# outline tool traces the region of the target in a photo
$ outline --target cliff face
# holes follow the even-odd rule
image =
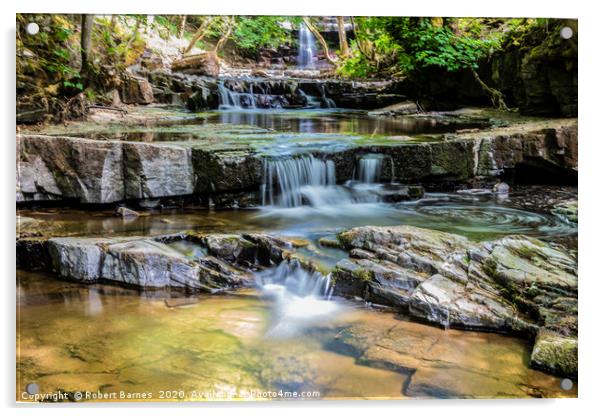
[[[518,109],[520,113],[526,115],[576,117],[578,108],[577,101],[578,58],[577,45],[577,20],[551,20],[548,26],[536,26],[525,32],[519,39],[513,38],[506,41],[501,50],[497,52],[489,59],[479,65],[478,73],[486,83],[502,92],[509,107]],[[435,110],[455,108],[462,105],[491,105],[491,101],[468,70],[450,73],[437,69],[421,75],[420,80],[414,80],[419,97],[424,107]],[[570,39],[561,38],[560,32],[563,27],[570,27],[573,33]]]
[[[577,21],[556,21],[546,30],[540,26],[526,33],[520,43],[509,43],[504,46],[504,50],[493,57],[490,66],[492,82],[509,98],[509,104],[518,107],[521,113],[529,115],[562,116],[577,116],[577,85],[578,67],[577,44]],[[564,39],[560,34],[563,27],[570,27],[573,33],[571,39]]]

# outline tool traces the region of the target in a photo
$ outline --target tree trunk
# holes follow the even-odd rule
[[[185,55],[191,51],[194,47],[198,41],[202,40],[207,33],[213,22],[214,18],[208,16],[201,24],[193,36],[188,46],[184,50],[182,54]]]
[[[337,61],[333,59],[330,55],[328,46],[324,38],[314,25],[311,22],[308,17],[303,17],[303,21],[311,32],[316,38],[320,44],[322,48],[326,58],[332,65],[337,66]]]
[[[475,79],[483,89],[490,97],[492,101],[493,106],[498,109],[506,111],[510,111],[509,110],[504,100],[504,96],[502,92],[487,85],[480,77],[475,69],[471,68],[472,73]]]
[[[86,75],[88,71],[90,62],[92,47],[92,34],[94,22],[94,15],[90,14],[83,14],[81,17],[81,62],[82,60],[81,71],[82,75]]]
[[[222,35],[216,44],[214,49],[214,53],[218,53],[223,47],[231,35],[234,24],[234,17],[230,17],[226,19],[225,20],[226,28],[226,32],[222,34]]]
[[[118,18],[118,15],[114,14],[112,15],[111,16],[110,27],[111,31],[114,31],[116,27]]]
[[[339,45],[342,58],[343,57],[347,57],[349,54],[349,46],[345,29],[344,17],[340,16],[336,16],[337,21],[339,40]]]
[[[126,46],[126,52],[128,51],[135,39],[138,33],[140,27],[141,21],[142,18],[138,17],[135,18],[136,22],[131,37],[130,37]]]
[[[177,36],[180,40],[182,38],[184,33],[187,19],[187,15],[182,15],[180,20],[179,23],[178,32]]]

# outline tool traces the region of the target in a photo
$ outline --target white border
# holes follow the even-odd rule
[[[18,0],[14,8],[2,2],[3,35],[2,94],[3,136],[0,140],[3,160],[0,187],[3,232],[2,247],[0,251],[2,269],[3,329],[1,390],[3,394],[2,406],[9,408],[7,413],[27,414],[40,411],[45,415],[84,414],[105,414],[125,411],[129,414],[162,415],[175,412],[170,404],[130,405],[119,411],[116,405],[38,406],[26,405],[16,409],[14,404],[15,376],[15,306],[14,243],[15,218],[14,197],[15,157],[14,134],[15,121],[14,12],[92,13],[257,14],[367,15],[567,17],[579,18],[580,58],[579,62],[580,154],[580,242],[579,293],[580,331],[579,335],[580,359],[579,399],[551,400],[442,400],[371,402],[253,403],[179,404],[177,414],[242,414],[248,415],[325,413],[340,412],[364,415],[368,412],[399,415],[403,413],[451,415],[503,415],[533,412],[564,416],[590,412],[599,406],[596,399],[602,396],[597,390],[602,384],[600,380],[600,321],[601,267],[599,213],[602,203],[600,184],[602,157],[600,104],[601,37],[600,11],[594,7],[595,1],[553,1],[529,2],[524,0],[472,1],[458,0],[418,2],[387,0],[305,0],[301,1],[229,0],[211,1],[195,0],[106,0],[95,2],[68,0],[55,1],[33,0]]]

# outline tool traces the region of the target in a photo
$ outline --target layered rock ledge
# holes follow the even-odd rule
[[[340,261],[332,273],[335,294],[365,299],[372,302],[393,306],[415,318],[446,327],[514,333],[536,338],[530,364],[552,373],[575,377],[577,372],[577,263],[575,258],[563,248],[550,245],[539,240],[523,236],[510,236],[484,243],[476,243],[457,235],[408,226],[391,227],[360,227],[338,234],[339,245],[349,252],[349,258]]]
[[[16,246],[18,268],[53,272],[66,279],[86,283],[105,281],[128,285],[145,289],[169,288],[213,292],[253,285],[253,277],[250,271],[258,268],[270,266],[283,260],[292,246],[289,242],[262,234],[221,234],[201,235],[192,232],[153,237],[115,237],[111,238],[97,237],[30,237],[18,239]],[[173,243],[191,241],[206,251],[200,255],[191,254],[174,246]]]
[[[208,145],[207,141],[157,142],[141,142],[106,140],[30,134],[18,134],[17,139],[17,202],[52,200],[72,201],[85,204],[100,204],[161,198],[196,196],[212,199],[219,206],[250,206],[258,204],[265,156],[262,149],[243,141],[230,140],[222,145]],[[448,135],[441,139],[423,142],[401,138],[388,140],[386,144],[344,146],[338,150],[324,150],[312,152],[315,157],[332,160],[335,164],[337,181],[341,183],[352,178],[358,158],[367,153],[379,153],[386,157],[381,179],[423,184],[457,184],[479,177],[492,178],[508,172],[524,170],[525,176],[542,175],[550,178],[555,176],[577,181],[577,125],[575,121],[567,120],[551,124],[535,123],[507,128]]]

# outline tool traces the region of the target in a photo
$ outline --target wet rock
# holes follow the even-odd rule
[[[376,191],[376,194],[380,197],[381,201],[386,202],[394,203],[399,202],[419,199],[424,196],[424,188],[421,186],[412,186],[390,185],[386,185]]]
[[[27,199],[42,199],[38,195],[48,195],[52,200],[55,196],[64,199],[74,199],[84,203],[107,203],[123,200],[125,195],[122,150],[122,144],[118,142],[110,142],[64,137],[58,137],[27,135],[17,135],[17,146],[19,153],[20,182],[18,186]]]
[[[577,265],[575,257],[564,248],[523,236],[510,236],[489,242],[477,243],[453,234],[407,226],[391,227],[359,227],[340,233],[338,237],[340,245],[349,252],[350,258],[341,260],[333,270],[334,294],[357,297],[407,310],[411,316],[445,327],[488,330],[534,335],[540,327],[569,338],[577,335]]]
[[[153,88],[149,81],[145,78],[129,74],[124,77],[122,84],[121,97],[121,101],[126,104],[150,104],[154,102]]]
[[[261,185],[262,167],[260,159],[255,157],[250,149],[238,149],[219,151],[209,151],[200,147],[194,147],[192,150],[192,162],[194,170],[196,186],[194,191],[200,193],[226,191],[232,191],[257,188]]]
[[[81,281],[94,282],[101,278],[102,274],[102,260],[104,256],[104,251],[102,245],[114,241],[106,238],[68,238],[53,238],[48,241],[48,248],[49,254],[52,260],[53,270],[63,277]]]
[[[412,101],[404,101],[383,108],[371,111],[367,114],[374,116],[396,116],[414,114],[420,112],[416,103]]]
[[[252,278],[244,272],[234,268],[214,257],[208,256],[193,261],[164,243],[152,239],[141,237],[99,238],[84,238],[68,237],[66,238],[52,238],[47,241],[48,252],[52,265],[52,270],[65,278],[87,282],[94,282],[104,280],[146,288],[157,288],[172,287],[196,290],[213,291],[250,284]]]
[[[576,122],[570,122],[562,126],[509,134],[499,134],[492,136],[486,136],[476,140],[474,151],[476,161],[475,170],[476,175],[485,176],[496,176],[505,171],[514,171],[515,182],[526,183],[549,183],[572,184],[577,182],[578,152],[578,128]]]
[[[188,195],[194,192],[194,175],[190,148],[166,144],[142,143],[123,143],[124,158],[124,176],[125,198],[130,199],[136,199],[157,198],[171,196]]]
[[[126,207],[118,207],[116,211],[117,215],[123,218],[136,218],[140,216],[140,213]]]
[[[217,257],[233,263],[238,263],[250,265],[254,264],[257,257],[257,253],[258,249],[257,245],[237,234],[213,234],[204,238],[203,241],[204,245],[208,248],[209,253]]]
[[[578,223],[578,200],[570,200],[555,205],[551,210],[552,213],[565,221],[571,223]]]
[[[339,243],[336,239],[326,238],[328,237],[323,237],[318,240],[318,242],[319,244],[324,247],[336,248],[340,248]]]
[[[578,343],[576,337],[565,337],[554,332],[543,329],[537,335],[531,356],[531,365],[553,374],[556,374],[561,376],[576,377],[578,372]]]
[[[26,238],[18,238],[16,242],[16,267],[28,270],[41,271],[45,271],[52,270],[52,260],[49,254],[48,246],[48,242],[46,238],[36,237],[30,237]]]
[[[139,287],[178,287],[190,289],[200,289],[208,291],[241,285],[247,279],[240,273],[236,272],[218,260],[208,257],[194,261],[187,259],[184,255],[164,244],[151,240],[139,240],[113,244],[107,247],[102,269],[102,278]]]
[[[261,205],[261,197],[259,191],[250,191],[242,190],[244,191],[227,192],[223,192],[211,194],[208,198],[208,206],[219,208],[227,208],[232,209],[257,207]]]

